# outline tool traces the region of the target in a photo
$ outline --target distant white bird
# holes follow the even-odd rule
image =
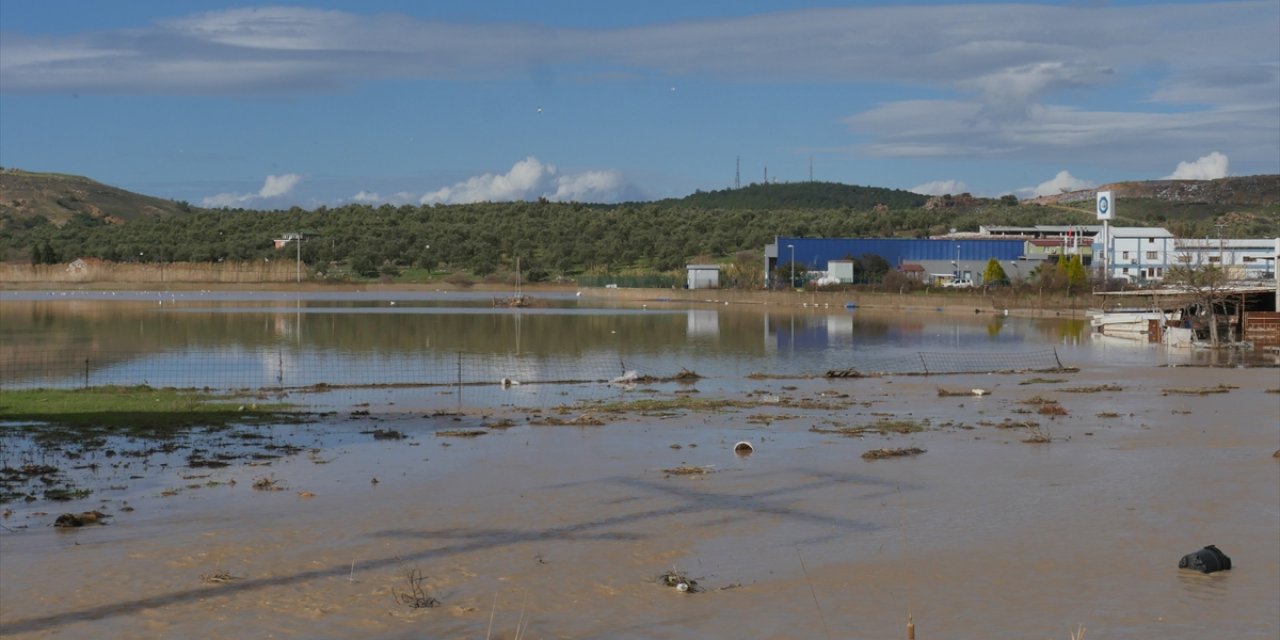
[[[989,395],[990,391],[985,389],[979,388],[973,388],[971,391],[973,395],[980,397],[985,395]]]
[[[395,306],[396,304],[396,302],[394,301],[390,301],[390,306]]]
[[[543,112],[543,108],[542,107],[538,107],[536,110],[536,112],[540,114]]]

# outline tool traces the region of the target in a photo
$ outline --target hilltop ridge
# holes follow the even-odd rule
[[[1268,206],[1280,204],[1280,175],[1256,175],[1254,176],[1228,177],[1210,180],[1174,180],[1124,181],[1105,184],[1094,188],[1044,196],[1024,201],[1028,204],[1061,204],[1077,202],[1093,202],[1097,191],[1112,191],[1116,199],[1149,199],[1182,204],[1233,205],[1257,205]]]
[[[84,215],[108,224],[121,224],[135,219],[161,217],[189,212],[192,208],[184,203],[145,195],[110,186],[82,176],[54,173],[40,173],[11,168],[0,169],[0,223],[7,219],[21,220],[42,219],[61,227],[77,215]]]

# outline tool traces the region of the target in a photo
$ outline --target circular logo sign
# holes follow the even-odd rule
[[[1109,200],[1107,197],[1103,197],[1098,200],[1097,206],[1099,213],[1106,215],[1109,209]]]

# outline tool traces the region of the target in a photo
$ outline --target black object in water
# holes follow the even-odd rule
[[[1214,545],[1209,545],[1200,550],[1182,557],[1178,564],[1179,568],[1192,569],[1206,574],[1218,571],[1231,569],[1231,559],[1227,556]]]

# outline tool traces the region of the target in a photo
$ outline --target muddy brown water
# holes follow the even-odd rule
[[[196,470],[153,464],[140,480],[109,479],[84,501],[11,505],[0,534],[0,632],[14,638],[69,637],[513,638],[519,628],[527,638],[902,638],[910,615],[918,638],[1064,638],[1080,624],[1091,638],[1275,638],[1280,629],[1280,463],[1280,395],[1276,369],[1218,369],[1127,366],[1063,375],[1067,382],[1027,384],[1028,375],[828,380],[752,380],[746,387],[789,399],[848,393],[847,407],[811,410],[771,405],[658,415],[626,414],[599,427],[530,426],[528,411],[496,408],[479,415],[429,417],[405,403],[367,417],[341,414],[273,436],[313,448],[257,466],[243,460],[225,468]],[[928,422],[922,432],[853,438],[809,431],[812,426],[866,424],[884,417]],[[1205,576],[1177,569],[1179,557],[1213,543],[1233,559],[1233,570]],[[107,511],[110,524],[63,531],[49,526],[59,512]],[[414,568],[440,607],[415,609],[398,602]],[[1004,419],[1037,421],[1054,439],[1049,444],[1024,444],[1025,432],[997,427]],[[436,431],[493,423],[504,416],[516,425],[473,438],[438,437]],[[657,583],[657,575],[675,569],[698,581],[703,593],[681,593]],[[866,461],[860,455],[871,448],[903,446],[927,449],[916,457]],[[1050,419],[1021,401],[1036,395],[1058,399],[1068,415]],[[1164,390],[1223,384],[1239,387],[1222,394],[1181,396]],[[987,397],[938,397],[937,387],[991,389]],[[404,440],[379,440],[361,432],[376,428],[403,430]],[[1120,390],[1072,394],[1064,388],[1109,383]],[[706,466],[711,473],[685,476],[663,472],[682,465]],[[627,398],[667,396],[672,389],[631,390]],[[740,439],[756,446],[749,458],[731,452]],[[280,490],[254,490],[253,482],[265,476]]]

